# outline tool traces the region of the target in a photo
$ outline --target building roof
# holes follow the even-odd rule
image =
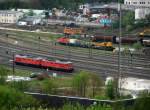
[[[39,15],[45,12],[47,10],[41,10],[29,9],[17,9],[18,12],[28,13],[32,10],[36,15]],[[12,9],[13,12],[15,9]]]
[[[37,16],[28,16],[19,20],[20,21],[24,21],[28,22],[33,21],[36,19],[41,19],[41,17]]]

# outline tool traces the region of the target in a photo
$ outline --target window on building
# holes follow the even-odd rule
[[[140,4],[145,4],[145,2],[140,2]]]

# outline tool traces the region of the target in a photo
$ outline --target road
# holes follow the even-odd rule
[[[9,37],[6,41],[5,37],[1,36],[0,41],[0,50],[2,50],[4,51],[0,53],[3,57],[0,58],[5,59],[6,59],[5,53],[6,54],[5,50],[14,50],[15,48],[16,54],[23,54],[21,53],[31,54],[35,56],[40,56],[45,58],[46,57],[50,57],[58,59],[64,59],[72,61],[74,64],[76,72],[77,71],[81,70],[85,70],[95,72],[99,74],[103,77],[108,76],[117,76],[118,68],[118,55],[116,54],[109,53],[102,51],[98,51],[93,49],[92,56],[92,58],[89,58],[89,49],[83,49],[72,47],[74,48],[58,45],[51,45],[54,43],[47,41],[40,40],[40,47],[38,40],[21,39],[17,37]],[[144,78],[150,79],[149,71],[150,73],[150,62],[149,58],[145,57],[137,56],[133,56],[132,58],[132,63],[129,55],[125,56],[122,56],[121,59],[121,70],[124,77],[128,76]],[[15,41],[17,41],[17,44],[14,44]],[[8,55],[9,57],[12,55]]]

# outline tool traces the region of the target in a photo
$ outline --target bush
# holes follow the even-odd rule
[[[139,50],[143,47],[142,46],[140,42],[136,43],[134,43],[133,46],[135,49]]]

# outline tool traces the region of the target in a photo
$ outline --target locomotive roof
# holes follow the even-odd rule
[[[69,64],[73,62],[67,61],[56,60],[56,63]]]
[[[55,61],[57,63],[65,64],[69,64],[73,62],[57,59],[57,60],[52,59],[54,58],[49,58],[37,57],[30,55],[18,54],[16,55],[15,56],[15,57],[26,58],[39,59],[45,60],[46,62],[46,60],[49,61]]]
[[[17,55],[14,56],[16,57],[27,58],[40,59],[44,59],[41,57],[37,57],[30,55],[17,54]]]

